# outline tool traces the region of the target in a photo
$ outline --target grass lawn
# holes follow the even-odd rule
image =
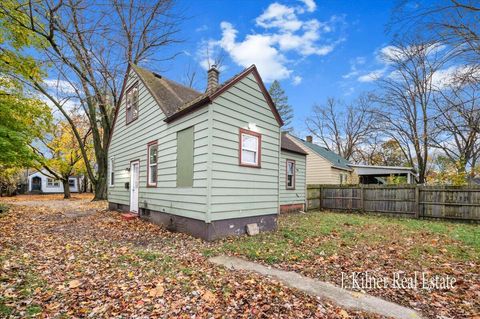
[[[308,276],[322,279],[342,285],[342,272],[346,275],[352,272],[369,272],[372,276],[392,278],[393,274],[402,271],[407,275],[426,271],[429,275],[454,276],[458,282],[453,290],[373,289],[365,291],[421,310],[426,315],[446,315],[455,317],[474,314],[476,309],[480,309],[480,276],[480,226],[440,221],[417,220],[378,216],[327,212],[312,212],[306,214],[286,215],[279,217],[279,231],[253,237],[233,238],[220,242],[214,247],[203,251],[207,255],[228,254],[241,256],[285,269],[298,271]]]

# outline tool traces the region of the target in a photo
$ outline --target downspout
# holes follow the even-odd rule
[[[277,179],[277,215],[281,214],[280,213],[280,172],[281,166],[280,168],[281,162],[281,145],[282,135],[281,126],[279,126],[279,132],[278,136],[279,136],[278,155],[278,160]]]

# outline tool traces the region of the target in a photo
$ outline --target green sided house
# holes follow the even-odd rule
[[[172,230],[183,232],[209,240],[225,236],[246,233],[246,224],[257,224],[261,231],[275,229],[281,204],[284,211],[303,208],[305,200],[305,153],[293,143],[284,144],[280,128],[283,123],[254,65],[222,84],[218,84],[219,72],[214,66],[208,72],[207,91],[203,93],[191,89],[135,65],[130,65],[129,76],[121,96],[121,105],[115,115],[114,126],[109,148],[109,176],[108,199],[110,209],[133,212],[143,218],[166,226]]]

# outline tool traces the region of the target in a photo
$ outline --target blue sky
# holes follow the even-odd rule
[[[171,78],[182,82],[187,69],[196,69],[201,75],[196,84],[199,89],[203,89],[205,80],[204,73],[207,64],[205,50],[209,46],[209,56],[215,57],[222,53],[224,57],[221,80],[225,80],[252,63],[256,64],[268,87],[272,79],[279,79],[288,96],[295,113],[294,126],[298,132],[304,132],[304,122],[314,103],[322,103],[328,97],[336,97],[348,101],[354,98],[360,93],[373,87],[373,81],[369,81],[374,74],[381,71],[383,67],[377,56],[379,51],[388,45],[389,39],[385,32],[386,25],[390,20],[392,9],[395,1],[337,1],[331,0],[315,1],[225,1],[215,0],[195,1],[179,0],[178,10],[189,19],[182,24],[182,30],[179,35],[185,41],[171,49],[183,52],[172,63],[156,65],[157,70]]]

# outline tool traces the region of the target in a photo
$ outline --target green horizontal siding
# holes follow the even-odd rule
[[[306,185],[305,183],[306,179],[306,156],[281,150],[280,171],[279,175],[280,179],[279,185],[280,193],[280,205],[305,203]],[[294,160],[296,165],[295,188],[294,190],[290,189],[286,189],[286,159]]]
[[[211,185],[211,220],[217,220],[278,213],[279,196],[278,181],[279,154],[280,142],[280,129],[253,76],[250,75],[229,89],[214,101],[212,105],[213,114],[212,129],[212,162]],[[239,128],[248,129],[249,123],[255,123],[258,133],[262,134],[261,168],[254,168],[239,166]]]
[[[140,159],[140,175],[139,208],[145,207],[178,215],[203,220],[207,209],[207,172],[208,150],[208,108],[203,108],[170,124],[164,122],[165,116],[153,98],[140,80],[139,85],[139,118],[128,125],[125,125],[125,103],[122,101],[115,125],[109,152],[109,157],[113,156],[115,160],[115,186],[108,188],[109,201],[129,205],[130,193],[123,185],[130,180],[129,173],[125,169],[129,167],[130,161]],[[194,152],[193,187],[177,188],[176,166],[177,150],[177,132],[192,126],[194,127]],[[158,140],[158,183],[156,188],[147,188],[147,143],[154,140]],[[138,80],[136,74],[132,71],[129,77],[127,87]]]

